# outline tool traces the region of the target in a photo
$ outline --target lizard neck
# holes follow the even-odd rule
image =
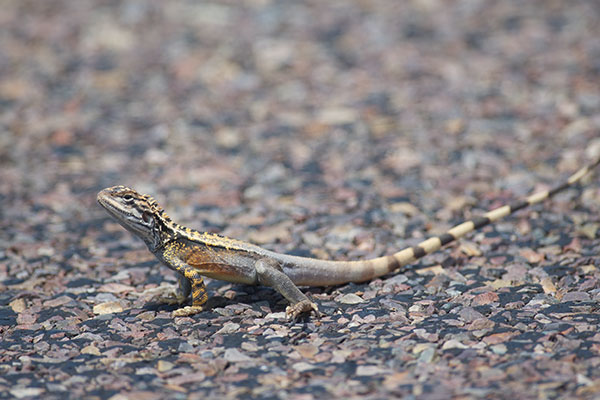
[[[142,238],[150,251],[156,255],[162,251],[169,242],[179,239],[181,236],[185,236],[185,233],[180,226],[173,222],[170,217],[166,215],[162,209],[159,208],[153,215],[156,224],[155,228],[150,235],[142,236]]]
[[[178,225],[174,223],[167,217],[168,219],[163,218],[161,214],[156,217],[158,222],[157,231],[153,237],[144,240],[150,251],[154,253],[161,252],[169,242],[175,241],[186,236],[184,231]]]

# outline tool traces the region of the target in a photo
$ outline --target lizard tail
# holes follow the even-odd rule
[[[425,240],[415,246],[404,249],[394,254],[366,261],[365,272],[359,281],[372,279],[387,274],[429,254],[436,251],[446,244],[453,242],[473,231],[481,228],[515,212],[546,200],[576,184],[585,176],[600,164],[600,157],[597,160],[574,173],[565,181],[549,190],[537,192],[523,199],[517,201],[509,205],[505,205],[490,211],[481,216],[454,226],[445,233]]]

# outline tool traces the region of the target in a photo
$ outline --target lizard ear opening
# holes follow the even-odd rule
[[[145,223],[148,224],[153,224],[154,220],[154,219],[151,213],[145,212],[142,213],[142,218]]]

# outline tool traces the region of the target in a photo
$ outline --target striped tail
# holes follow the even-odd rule
[[[436,251],[446,244],[453,242],[473,231],[481,228],[526,207],[539,203],[576,184],[586,175],[600,164],[600,157],[596,161],[580,169],[572,175],[564,182],[550,190],[538,192],[531,195],[524,199],[516,201],[512,204],[499,207],[488,212],[481,216],[455,226],[442,235],[432,237],[422,242],[415,246],[404,249],[392,255],[369,260],[369,269],[372,274],[370,279],[387,274],[429,254]]]

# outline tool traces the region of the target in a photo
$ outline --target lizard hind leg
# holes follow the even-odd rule
[[[298,288],[287,275],[283,273],[278,263],[272,259],[264,258],[256,261],[255,265],[255,269],[258,276],[258,280],[260,284],[274,288],[291,303],[286,309],[286,315],[293,320],[303,313],[314,311],[317,316],[320,316],[317,305],[309,300]]]

